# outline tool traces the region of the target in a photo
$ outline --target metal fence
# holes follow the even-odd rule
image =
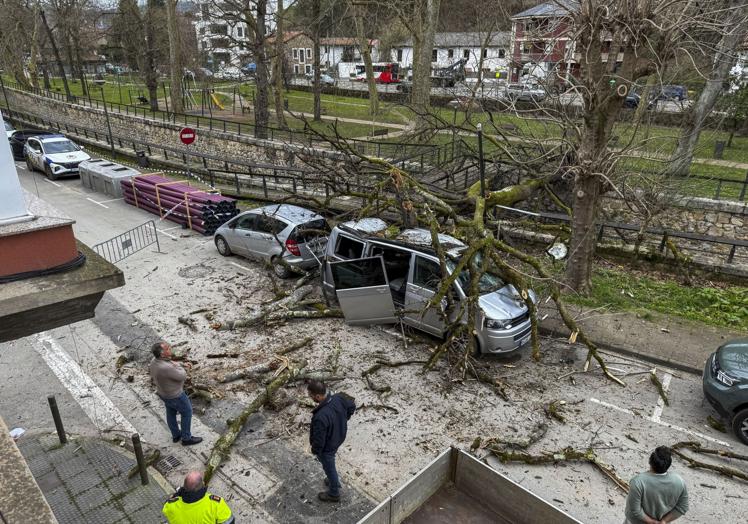
[[[155,243],[160,253],[160,245],[156,226],[153,220],[149,221],[101,243],[95,244],[92,248],[95,252],[111,263],[115,263],[122,260],[139,251]]]

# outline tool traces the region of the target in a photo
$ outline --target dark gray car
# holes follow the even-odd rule
[[[703,391],[706,398],[719,413],[728,419],[736,436],[744,443],[748,445],[748,339],[736,339],[723,345],[707,359],[703,375]]]
[[[294,267],[305,270],[319,266],[319,262],[325,251],[329,227],[324,217],[310,210],[298,206],[286,204],[275,204],[243,212],[217,229],[213,239],[219,252],[223,256],[234,254],[271,263],[277,276],[286,278],[292,275]]]

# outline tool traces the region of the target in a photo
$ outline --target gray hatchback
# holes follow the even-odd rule
[[[271,263],[277,277],[286,278],[294,273],[293,268],[307,270],[318,266],[325,250],[329,227],[324,217],[310,210],[290,204],[274,204],[241,213],[217,229],[214,235],[215,244],[219,253],[225,257],[234,254]]]
[[[718,412],[729,420],[735,434],[743,443],[748,445],[748,339],[736,339],[723,345],[707,359],[703,374],[703,391],[706,398]]]

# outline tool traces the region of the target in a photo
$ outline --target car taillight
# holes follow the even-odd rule
[[[285,246],[288,252],[292,255],[296,256],[300,256],[300,252],[299,247],[296,241],[291,239],[289,239],[285,242]]]

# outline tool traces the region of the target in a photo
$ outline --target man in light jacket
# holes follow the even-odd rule
[[[684,480],[677,473],[667,472],[672,462],[670,448],[663,446],[655,448],[649,459],[650,470],[636,475],[630,482],[630,487],[625,510],[626,520],[624,524],[665,524],[673,521],[684,515],[688,510],[688,494]]]
[[[184,391],[183,386],[187,376],[185,368],[172,360],[171,346],[165,342],[157,342],[152,347],[153,359],[150,364],[149,369],[152,381],[155,385],[157,394],[165,404],[167,423],[171,432],[174,444],[181,440],[183,446],[193,445],[202,441],[201,437],[191,436],[191,426],[192,410],[191,401]],[[181,416],[181,428],[177,421],[178,412]]]

